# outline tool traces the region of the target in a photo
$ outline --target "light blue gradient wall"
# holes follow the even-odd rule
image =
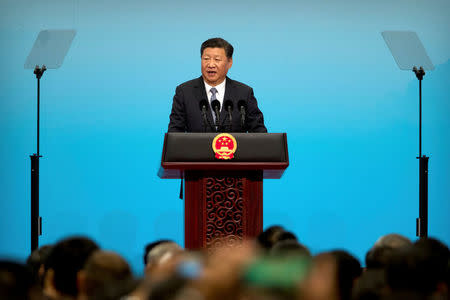
[[[1,0],[0,8],[0,256],[24,259],[29,251],[29,201],[30,196],[29,155],[35,152],[36,80],[31,71],[23,69],[23,64],[39,31],[43,29],[75,28],[77,35],[61,69],[47,71],[42,79],[41,142],[41,215],[44,220],[44,234],[40,239],[41,244],[52,243],[70,234],[86,234],[98,241],[102,247],[118,251],[131,262],[136,272],[142,272],[141,257],[145,243],[160,238],[171,238],[183,244],[183,201],[178,199],[179,180],[160,180],[156,175],[175,85],[200,75],[199,45],[208,37],[222,36],[235,46],[234,64],[228,76],[253,86],[270,132],[287,132],[291,165],[281,180],[265,180],[264,185],[264,225],[284,224],[315,252],[344,247],[362,259],[368,248],[381,235],[395,231],[415,239],[415,219],[418,215],[418,83],[412,72],[399,71],[380,34],[383,30],[411,30],[417,32],[436,67],[435,71],[427,73],[424,80],[423,131],[423,152],[430,156],[429,197],[429,233],[450,244],[450,17],[450,2],[409,0],[391,1],[200,1],[89,1],[85,0],[59,1]]]

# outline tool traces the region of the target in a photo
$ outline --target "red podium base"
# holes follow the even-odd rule
[[[219,247],[225,244],[234,245],[246,238],[252,238],[256,236],[262,231],[263,221],[263,171],[186,171],[185,176],[185,249],[193,249]]]

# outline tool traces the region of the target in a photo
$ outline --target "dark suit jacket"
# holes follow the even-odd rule
[[[185,82],[177,87],[173,101],[172,110],[170,116],[170,121],[167,132],[214,132],[215,130],[211,109],[212,108],[208,107],[207,116],[207,123],[205,128],[200,107],[200,101],[204,99],[208,100],[205,89],[203,78],[199,78]],[[219,123],[221,127],[220,131],[233,132],[267,132],[264,122],[263,115],[259,109],[251,87],[239,82],[227,78],[225,89],[224,102],[229,99],[233,101],[232,121],[230,130],[228,113],[221,107]],[[241,128],[241,116],[237,106],[239,100],[243,100],[247,103],[245,128]]]

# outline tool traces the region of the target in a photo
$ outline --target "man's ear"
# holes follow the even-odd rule
[[[45,274],[44,281],[44,287],[46,286],[50,286],[51,288],[55,288],[54,279],[54,270],[49,268]]]
[[[77,274],[77,286],[78,294],[85,294],[86,292],[86,274],[84,270],[80,270]]]
[[[45,272],[45,268],[44,264],[41,264],[38,271],[38,276],[41,281],[42,282],[44,278]]]
[[[144,269],[144,274],[147,278],[147,276],[150,277],[150,275],[153,269],[152,267],[152,263],[147,263]]]
[[[231,59],[230,57],[228,60],[228,70],[232,67],[233,61],[232,57]]]

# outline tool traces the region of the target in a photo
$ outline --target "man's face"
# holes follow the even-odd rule
[[[202,55],[201,60],[201,67],[202,75],[206,83],[212,86],[216,86],[224,81],[228,71],[232,65],[232,58],[227,58],[224,48],[205,48]]]

